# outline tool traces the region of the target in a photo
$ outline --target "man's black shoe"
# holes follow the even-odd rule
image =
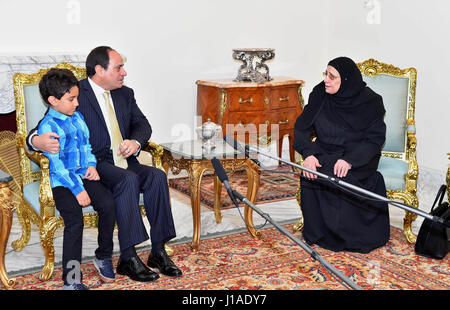
[[[135,256],[124,262],[120,257],[117,266],[117,273],[121,275],[126,275],[133,280],[141,282],[148,282],[157,280],[159,277],[159,275],[148,268],[140,259],[136,254]]]
[[[169,276],[177,277],[182,276],[182,272],[173,262],[169,257],[166,252],[164,248],[163,249],[155,253],[151,252],[148,259],[147,264],[149,267],[153,268],[157,268],[163,274]]]

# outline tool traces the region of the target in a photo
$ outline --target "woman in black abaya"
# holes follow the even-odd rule
[[[303,112],[296,121],[293,148],[304,157],[304,167],[331,176],[336,176],[347,182],[386,197],[386,190],[383,177],[377,170],[383,144],[385,140],[386,126],[383,119],[385,111],[381,96],[370,89],[362,79],[361,73],[354,62],[346,57],[339,57],[329,62],[324,80],[314,87]],[[349,193],[322,179],[304,170],[301,182],[301,205],[304,222],[303,236],[309,244],[317,244],[324,248],[335,251],[352,251],[366,253],[385,244],[389,239],[390,229],[387,203],[362,198]],[[312,131],[317,136],[315,142],[310,141]]]

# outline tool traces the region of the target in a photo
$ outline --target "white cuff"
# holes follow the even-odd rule
[[[32,143],[32,139],[33,137],[38,136],[38,135],[37,131],[34,131],[34,133],[30,134],[28,142],[30,146],[31,146],[33,150],[39,152],[40,150],[36,148],[35,147]]]
[[[141,144],[136,140],[132,140],[135,141],[138,145],[139,147],[137,151],[135,151],[137,152],[132,155],[134,156],[138,156],[139,153],[141,149]]]

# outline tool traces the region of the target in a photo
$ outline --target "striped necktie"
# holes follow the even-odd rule
[[[111,140],[114,162],[116,166],[126,169],[128,167],[127,160],[121,155],[117,155],[118,150],[120,145],[123,140],[117,120],[117,118],[110,99],[109,96],[109,92],[104,92],[103,94],[107,107],[107,112],[109,120]]]

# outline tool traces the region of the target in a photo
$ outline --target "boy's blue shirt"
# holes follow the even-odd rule
[[[51,187],[63,186],[69,189],[75,196],[84,190],[82,178],[85,174],[88,167],[91,166],[96,167],[96,158],[92,153],[92,149],[89,140],[89,131],[82,115],[76,110],[72,116],[65,115],[50,108],[48,112],[40,123],[38,130],[39,135],[49,132],[54,132],[59,135],[60,150],[58,154],[44,153],[49,159],[50,165],[50,175]]]

